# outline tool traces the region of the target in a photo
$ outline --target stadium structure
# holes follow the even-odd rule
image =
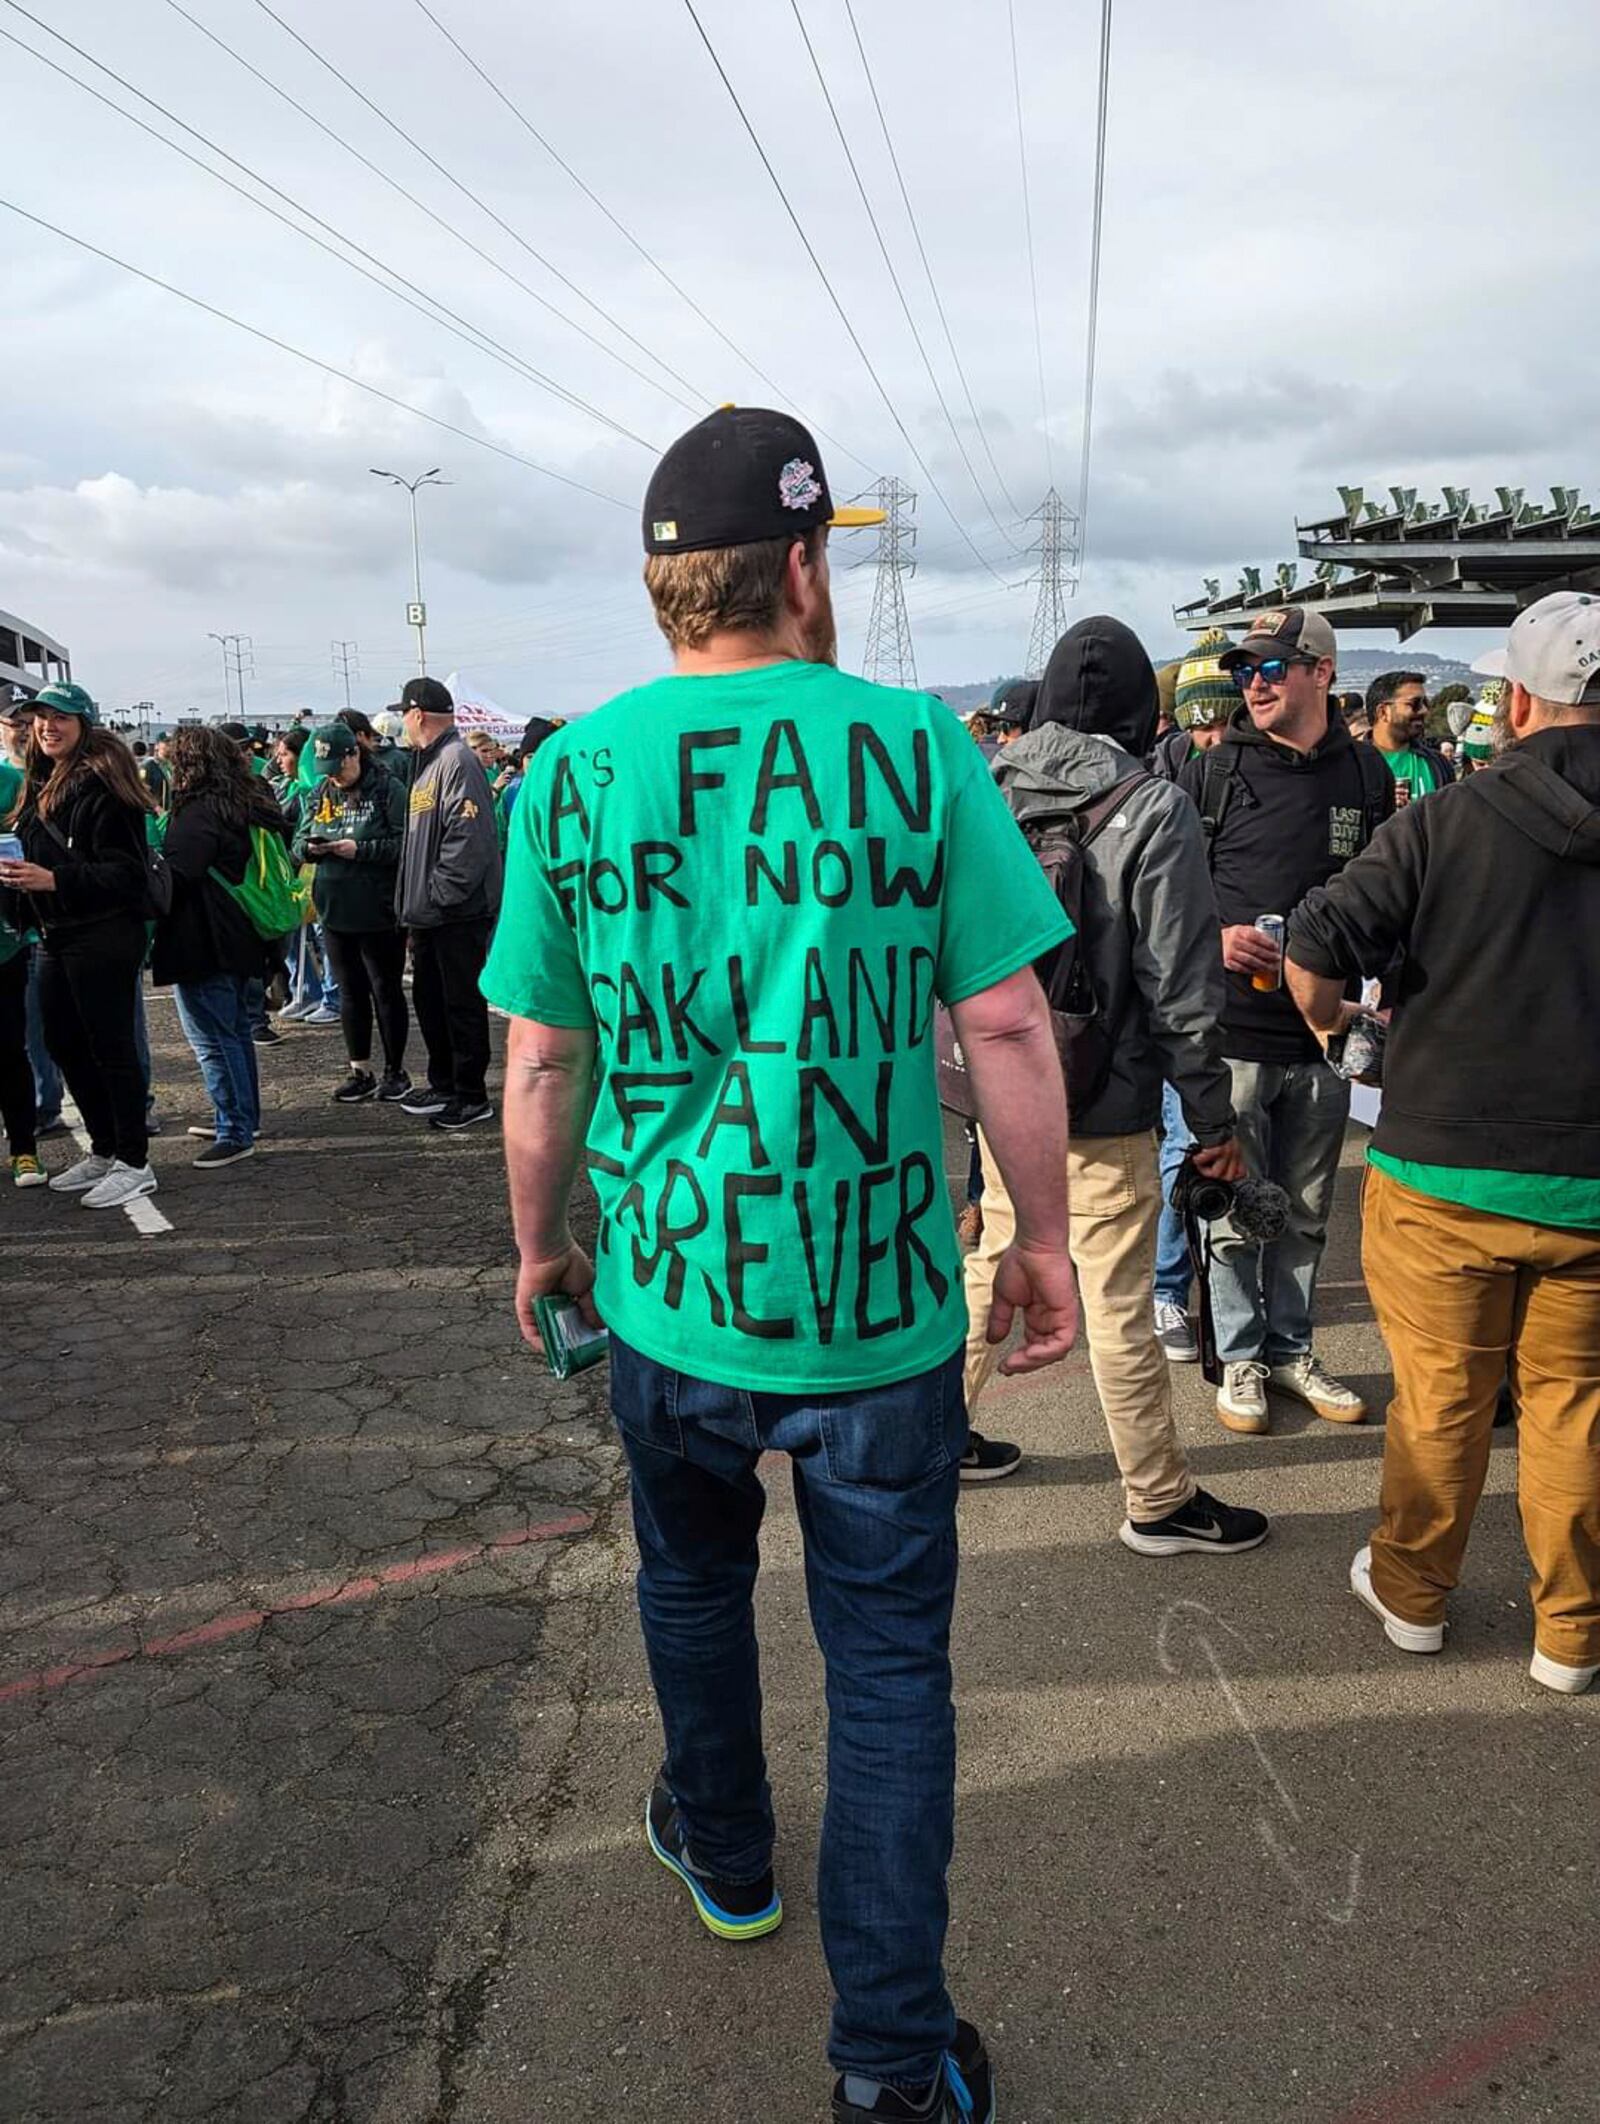
[[[70,659],[67,649],[35,624],[0,609],[0,687],[32,696],[48,683],[71,679]]]

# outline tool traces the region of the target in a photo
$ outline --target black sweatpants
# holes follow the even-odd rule
[[[0,1116],[11,1157],[31,1156],[37,1152],[37,1113],[34,1078],[27,1048],[27,991],[31,952],[25,947],[0,964]]]
[[[47,938],[39,962],[39,999],[46,1044],[76,1102],[95,1153],[141,1168],[147,1164],[146,1080],[135,1033],[135,994],[146,946],[144,923],[135,920],[95,925],[83,933]]]
[[[406,941],[402,931],[339,932],[325,926],[323,933],[333,974],[339,986],[341,1024],[348,1058],[365,1062],[371,1058],[374,1016],[387,1072],[396,1074],[403,1069],[410,1017],[403,987]]]
[[[488,1007],[478,988],[492,924],[485,919],[412,930],[411,935],[413,962],[413,1003],[428,1055],[428,1082],[434,1091],[466,1101],[483,1102],[486,1098],[486,1077],[490,1054]]]

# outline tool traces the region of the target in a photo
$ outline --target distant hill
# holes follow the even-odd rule
[[[1476,690],[1483,682],[1467,664],[1403,644],[1391,649],[1341,649],[1337,667],[1337,683],[1346,689],[1365,688],[1378,674],[1395,669],[1417,670],[1425,676],[1431,693],[1451,683],[1464,683]],[[936,694],[961,716],[986,703],[1002,679],[1016,674],[1004,673],[989,681],[958,684],[936,683],[924,689]],[[1186,645],[1180,643],[1153,657],[1157,667],[1187,653]]]

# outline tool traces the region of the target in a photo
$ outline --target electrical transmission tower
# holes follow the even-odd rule
[[[358,644],[353,640],[337,639],[330,642],[334,674],[342,676],[346,709],[351,708],[351,686],[352,676],[359,682]]]
[[[241,721],[245,711],[244,683],[247,672],[253,682],[256,675],[253,659],[253,641],[250,636],[239,633],[222,633],[212,632],[209,637],[220,644],[222,652],[225,692],[225,711],[232,711],[232,686],[236,683],[238,695],[238,711]]]
[[[876,501],[886,514],[879,528],[874,585],[862,675],[874,682],[914,687],[918,682],[903,580],[915,572],[915,529],[912,520],[917,495],[900,480],[889,478],[877,482]]]
[[[1066,628],[1066,600],[1075,588],[1078,557],[1078,518],[1052,485],[1039,508],[1027,520],[1040,526],[1039,535],[1031,550],[1038,558],[1038,568],[1026,581],[1038,584],[1038,595],[1026,663],[1026,676],[1041,677],[1049,656]]]

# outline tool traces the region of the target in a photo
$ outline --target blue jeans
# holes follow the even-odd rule
[[[26,1040],[28,1055],[34,1078],[38,1121],[41,1126],[60,1117],[64,1094],[63,1077],[46,1044],[39,998],[39,951],[35,946],[29,953],[26,1000]]]
[[[1282,1066],[1229,1060],[1238,1140],[1250,1173],[1276,1182],[1289,1195],[1289,1220],[1283,1236],[1265,1248],[1242,1239],[1227,1219],[1214,1224],[1210,1286],[1219,1357],[1225,1364],[1258,1359],[1273,1365],[1288,1362],[1312,1347],[1315,1288],[1349,1111],[1350,1086],[1321,1060]]]
[[[329,965],[321,924],[306,924],[298,931],[290,957],[293,1003],[338,1010],[340,1002],[339,988]]]
[[[1162,1207],[1159,1225],[1154,1283],[1155,1299],[1188,1307],[1192,1279],[1192,1266],[1180,1216],[1171,1209],[1169,1198],[1172,1182],[1194,1140],[1185,1120],[1179,1094],[1171,1084],[1163,1084],[1162,1133],[1159,1160]]]
[[[147,1116],[153,1113],[156,1105],[153,1084],[153,1072],[148,1033],[143,976],[142,972],[135,991],[134,1030],[136,1047],[145,1082],[145,1103]]]
[[[643,1632],[666,1739],[663,1774],[681,1809],[694,1862],[715,1878],[751,1882],[771,1865],[774,1823],[762,1742],[759,1668],[752,1602],[765,1497],[755,1469],[763,1450],[790,1454],[811,1617],[827,1671],[828,1787],[818,1871],[819,1927],[836,1994],[829,2054],[836,2069],[905,2088],[927,2085],[954,2038],[954,2013],[941,1970],[948,1911],[945,1877],[953,1845],[955,1740],[948,1641],[957,1575],[957,1467],[967,1436],[960,1351],[934,1369],[890,1386],[813,1398],[715,1386],[663,1367],[612,1336],[611,1402],[630,1467]]]
[[[215,1110],[217,1141],[250,1146],[260,1131],[260,1100],[257,1061],[250,1029],[250,980],[244,976],[220,973],[199,982],[175,984],[174,993],[180,1023],[199,1064],[204,1083]]]

